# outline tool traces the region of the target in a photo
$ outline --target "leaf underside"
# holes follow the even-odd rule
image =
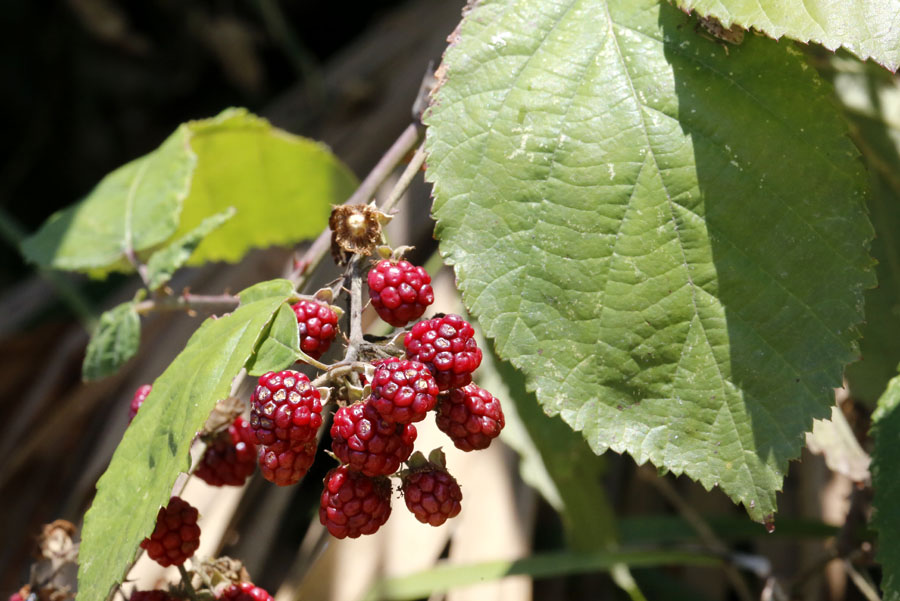
[[[166,504],[178,474],[189,469],[189,451],[195,433],[199,431],[218,400],[227,397],[234,378],[255,350],[262,333],[277,310],[294,291],[289,281],[279,280],[254,287],[265,291],[265,295],[250,291],[254,301],[245,303],[230,315],[215,320],[207,319],[190,339],[185,348],[153,385],[153,389],[125,433],[106,471],[97,483],[97,494],[85,518],[79,557],[79,598],[103,600],[123,577],[134,557],[140,541],[152,531],[158,508]]]
[[[900,2],[896,0],[844,0],[837,2],[830,0],[675,0],[676,4],[687,11],[692,9],[705,16],[714,16],[727,27],[734,23],[746,29],[753,28],[777,39],[783,36],[802,42],[816,42],[833,51],[842,46],[863,60],[870,58],[894,72],[900,65]]]
[[[866,248],[873,234],[864,210],[865,177],[843,122],[826,96],[830,89],[791,46],[753,35],[728,50],[696,33],[681,10],[649,0],[483,1],[470,10],[444,60],[445,73],[427,117],[428,178],[434,183],[436,230],[446,262],[454,265],[465,302],[502,356],[524,371],[543,408],[582,432],[597,454],[612,449],[722,489],[760,522],[772,513],[789,459],[796,458],[814,418],[826,417],[844,364],[855,358],[856,325],[862,320],[862,290],[874,284]]]
[[[113,374],[125,363],[137,353],[140,342],[140,318],[136,311],[134,302],[126,302],[103,313],[86,349],[82,370],[82,378],[86,381],[97,380]]]

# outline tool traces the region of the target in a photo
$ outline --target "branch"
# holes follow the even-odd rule
[[[230,294],[214,295],[198,295],[185,293],[178,296],[168,296],[147,300],[137,303],[136,310],[139,314],[145,314],[157,311],[201,311],[211,313],[226,313],[235,310],[239,303],[239,297]]]

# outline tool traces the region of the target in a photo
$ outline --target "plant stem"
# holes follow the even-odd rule
[[[363,342],[362,321],[362,280],[361,259],[360,255],[354,255],[350,260],[347,267],[348,276],[350,280],[350,300],[351,304],[349,317],[350,325],[350,333],[347,350],[342,363],[348,364],[354,362],[358,356],[360,347]]]
[[[417,175],[425,161],[426,155],[424,149],[424,143],[420,144],[410,162],[406,167],[381,208],[381,212],[389,213],[394,207],[408,188],[415,176]]]
[[[156,311],[183,311],[200,310],[211,313],[230,312],[237,308],[240,299],[236,296],[227,294],[217,295],[198,295],[185,293],[177,296],[167,296],[155,299],[150,299],[137,303],[136,310],[139,314],[145,314]]]
[[[178,565],[178,569],[181,575],[182,581],[188,595],[192,601],[199,601],[197,594],[195,590],[192,585],[190,576],[184,568],[183,564]]]
[[[726,544],[720,540],[711,527],[695,509],[685,502],[666,479],[644,470],[639,470],[638,474],[646,481],[656,487],[659,491],[694,529],[702,542],[709,550],[727,560],[731,554]],[[727,561],[722,564],[725,574],[741,601],[754,601],[754,596],[741,575],[733,564]]]

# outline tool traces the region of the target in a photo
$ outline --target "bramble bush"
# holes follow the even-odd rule
[[[856,476],[872,490],[878,569],[866,554],[867,534],[856,532],[842,555],[854,561],[865,583],[878,573],[884,599],[900,599],[900,488],[897,483],[900,400],[900,271],[900,84],[892,74],[900,64],[900,4],[895,0],[777,2],[729,0],[481,0],[469,4],[438,69],[428,105],[361,185],[325,146],[283,132],[240,108],[179,127],[158,149],[110,173],[81,201],[53,216],[21,246],[26,259],[42,267],[87,273],[136,272],[145,284],[135,298],[103,313],[86,350],[84,379],[108,377],[137,352],[143,314],[172,308],[212,312],[157,381],[109,463],[85,519],[79,556],[78,599],[105,599],[122,582],[184,471],[237,485],[247,476],[189,462],[191,445],[205,445],[214,465],[260,462],[264,476],[281,486],[298,482],[313,461],[320,438],[330,438],[340,464],[327,477],[320,518],[335,537],[367,535],[387,520],[396,488],[419,520],[437,525],[456,515],[464,500],[440,453],[413,453],[416,423],[430,415],[463,451],[486,447],[505,424],[501,404],[512,403],[544,466],[571,552],[563,557],[533,557],[511,567],[479,566],[385,582],[371,597],[410,598],[509,573],[544,575],[605,568],[632,599],[643,599],[628,567],[708,563],[742,567],[738,558],[706,538],[701,550],[630,546],[620,539],[603,489],[582,477],[588,457],[611,450],[720,490],[770,531],[778,523],[776,496],[808,436],[828,455],[842,445],[821,433],[844,422],[833,392],[844,385],[852,399],[873,412],[871,473]],[[434,231],[444,264],[452,266],[468,316],[427,315],[433,294],[428,272],[403,260],[405,246],[390,247],[382,229],[422,165],[433,188]],[[211,261],[238,261],[252,248],[313,240],[288,278],[261,282],[237,294],[174,292],[166,286],[178,269]],[[193,591],[193,572],[182,571],[185,580],[170,593],[176,597],[258,595],[236,577]],[[469,382],[484,353],[503,377],[504,389],[489,392]],[[330,252],[342,275],[327,289],[306,289]],[[386,202],[376,207],[372,191],[415,150]],[[375,335],[361,329],[366,296],[389,327]],[[770,574],[757,574],[771,598],[789,598]],[[341,349],[335,362],[319,362],[329,344]],[[249,403],[240,393],[261,378]],[[487,340],[480,348],[470,320]]]

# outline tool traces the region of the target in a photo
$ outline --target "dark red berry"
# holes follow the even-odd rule
[[[482,352],[477,346],[472,326],[458,315],[450,314],[441,317],[419,322],[405,335],[404,342],[408,358],[426,364],[434,373],[437,384],[442,391],[465,386],[471,382],[471,375],[480,364],[482,359]]]
[[[394,358],[376,362],[377,366],[372,377],[371,387],[372,393],[370,402],[386,421],[403,424],[422,421],[429,411],[435,407],[439,390],[434,378],[427,366],[416,361]]]
[[[260,446],[258,453],[258,459],[263,478],[279,486],[287,486],[295,484],[301,480],[314,462],[317,448],[317,442],[315,439],[310,441],[290,443],[280,441],[273,444]]]
[[[377,531],[387,520],[391,512],[390,500],[391,494],[390,481],[384,477],[370,478],[343,465],[331,470],[326,477],[319,510],[320,521],[335,538],[355,538],[363,534],[371,534]]]
[[[425,270],[404,260],[393,262],[382,259],[368,272],[368,285],[372,306],[383,320],[396,327],[402,327],[423,315],[427,307],[434,302],[434,295],[431,285],[431,278]]]
[[[298,322],[300,346],[301,350],[314,359],[318,359],[327,351],[337,332],[338,315],[328,305],[317,301],[302,300],[292,306]]]
[[[249,582],[242,582],[240,583],[233,583],[223,590],[217,598],[221,601],[273,601],[273,597],[264,589]]]
[[[340,409],[336,412],[330,432],[332,437],[332,449],[339,460],[353,469],[370,476],[388,475],[397,471],[402,463],[411,455],[417,432],[412,424],[396,424],[385,421],[371,403],[366,400]]]
[[[250,425],[256,434],[257,442],[261,444],[270,445],[276,442],[304,442],[314,439],[317,431],[322,423],[321,412],[322,408],[320,392],[311,385],[307,376],[291,369],[279,372],[268,372],[259,378],[259,383],[251,397],[251,416]]]
[[[177,496],[173,496],[166,507],[160,508],[157,517],[156,525],[152,534],[141,542],[140,546],[147,551],[148,556],[164,567],[183,564],[187,559],[191,557],[199,546],[200,529],[197,524],[198,510]]]
[[[473,384],[469,384],[463,388],[452,389],[447,396],[441,398],[438,407],[437,426],[452,439],[456,447],[464,451],[478,450],[487,448],[493,439],[497,437],[505,424],[500,401],[489,392]]]
[[[175,597],[172,597],[167,591],[159,590],[140,591],[134,590],[131,594],[129,601],[176,601]]]
[[[152,389],[152,385],[146,384],[141,386],[136,390],[130,403],[129,414],[129,425],[136,415],[140,407],[149,395]]]
[[[434,526],[440,526],[448,519],[457,516],[461,509],[462,494],[458,483],[448,472],[433,465],[409,472],[403,479],[402,488],[406,505],[419,521]]]
[[[222,431],[212,440],[207,443],[206,449],[194,473],[198,477],[213,486],[241,486],[256,468],[257,452],[254,432],[243,418],[237,417],[227,430]]]

